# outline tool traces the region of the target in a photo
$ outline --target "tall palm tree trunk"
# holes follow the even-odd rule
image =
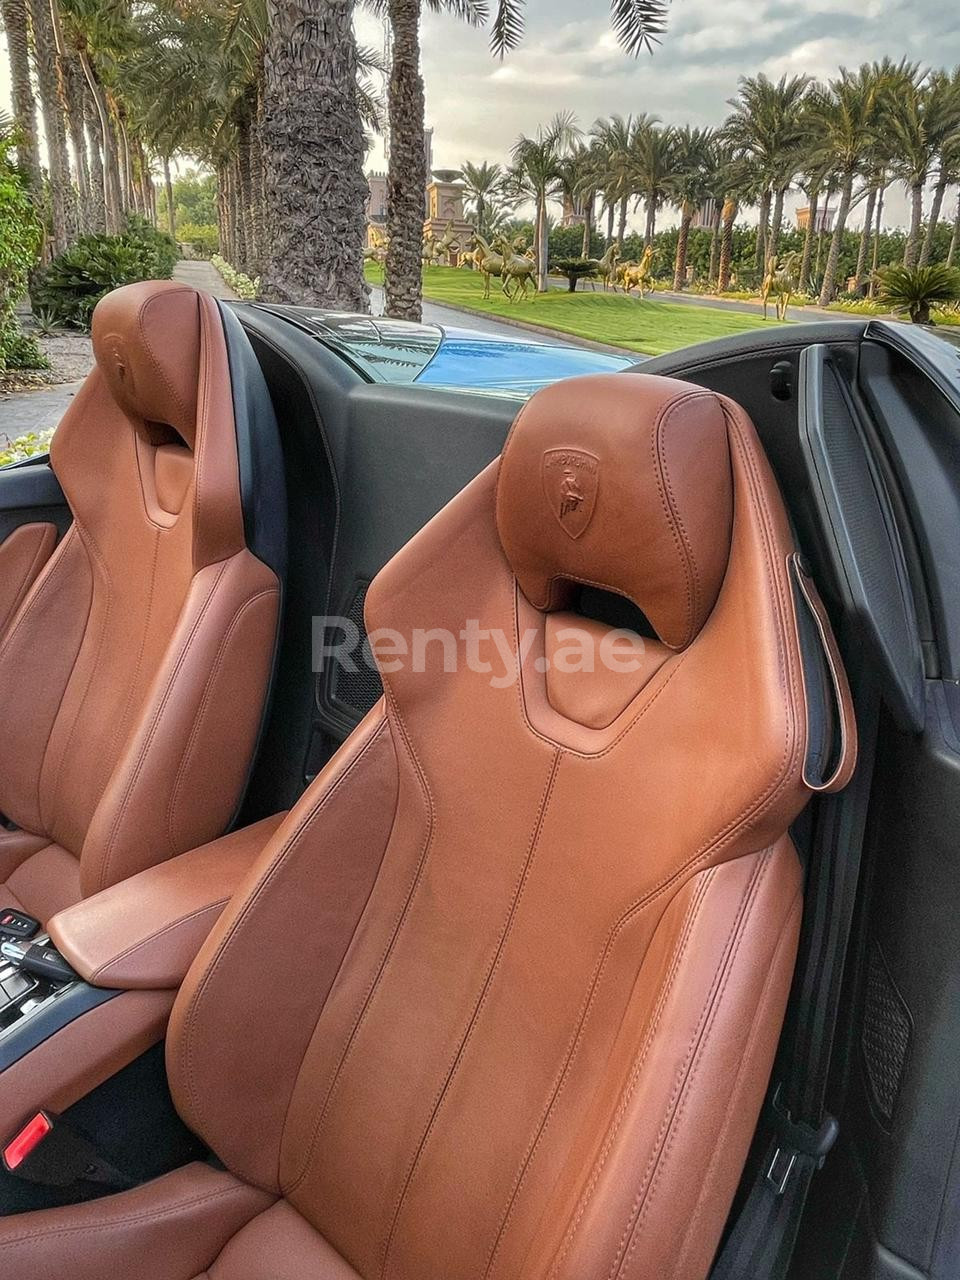
[[[259,246],[255,235],[254,192],[251,155],[252,145],[251,138],[252,126],[250,118],[244,114],[238,126],[237,169],[240,210],[246,249],[244,270],[251,276],[259,273]]]
[[[387,249],[385,279],[385,310],[388,315],[419,321],[421,317],[422,283],[422,249],[426,180],[426,160],[424,142],[424,88],[420,68],[419,31],[421,0],[387,0],[393,44],[391,72],[388,90],[388,108],[390,131],[387,184],[387,215],[390,239]]]
[[[77,230],[64,121],[64,110],[57,67],[56,47],[48,0],[29,0],[30,21],[34,39],[34,55],[48,155],[52,249],[55,254],[66,248]]]
[[[85,82],[83,88],[85,127],[89,165],[90,197],[90,229],[94,232],[102,232],[106,231],[105,176],[101,153],[101,136],[94,103]]]
[[[885,175],[882,175],[877,190],[877,197],[876,216],[873,240],[870,281],[868,289],[868,297],[873,298],[876,290],[876,275],[878,267],[880,242],[880,238],[882,231],[882,221],[885,186]]]
[[[948,250],[946,261],[947,266],[951,266],[960,241],[960,196],[958,196],[958,202],[954,220],[952,236]]]
[[[768,245],[766,251],[767,256],[776,255],[783,221],[783,210],[786,188],[778,188],[775,194],[773,209],[772,222]]]
[[[538,195],[535,238],[537,263],[537,284],[538,292],[545,293],[548,288],[547,276],[548,272],[549,236],[547,223],[546,196],[545,191],[541,191]]]
[[[581,257],[585,259],[590,257],[595,203],[596,198],[595,193],[589,192],[584,200],[584,216],[581,247]]]
[[[608,245],[614,239],[614,226],[615,210],[613,202],[606,205],[607,226],[606,239]]]
[[[167,221],[167,228],[171,238],[176,239],[176,228],[175,205],[169,156],[163,155],[162,164]]]
[[[733,252],[733,233],[735,220],[739,209],[739,203],[736,199],[729,197],[724,202],[721,218],[720,248],[717,277],[717,292],[725,292],[730,285],[731,268]]]
[[[904,249],[903,266],[912,267],[916,264],[917,250],[922,220],[923,182],[913,184],[910,189],[911,199],[911,221]]]
[[[754,258],[754,268],[758,273],[763,269],[765,262],[771,198],[771,193],[768,187],[763,192],[760,198],[758,224]]]
[[[75,163],[79,201],[79,225],[82,232],[95,230],[95,218],[85,126],[84,95],[84,86],[81,72],[75,60],[68,55],[64,60],[64,77],[67,107],[67,122]]]
[[[684,206],[679,227],[674,268],[673,287],[675,291],[682,291],[686,283],[686,268],[690,225],[693,217],[693,210]]]
[[[833,300],[836,287],[836,280],[843,234],[852,198],[853,174],[849,172],[844,179],[836,221],[832,236],[818,304],[825,306]]]
[[[809,191],[808,212],[808,219],[805,231],[798,285],[798,290],[802,295],[809,291],[814,240],[816,235],[816,227],[819,204],[819,189],[815,187]]]
[[[116,142],[111,125],[109,109],[106,98],[86,48],[79,48],[78,55],[98,121],[104,178],[105,223],[108,234],[115,234],[120,230],[121,216],[119,177],[116,155]]]
[[[265,229],[264,222],[264,183],[261,135],[261,115],[259,86],[255,85],[252,91],[252,100],[250,105],[249,148],[249,169],[251,216],[251,234],[254,247],[254,270],[259,275],[263,269]]]
[[[629,197],[625,195],[619,201],[617,232],[617,240],[618,248],[622,250],[623,243],[625,236]]]
[[[244,192],[239,157],[235,152],[231,161],[230,181],[230,194],[232,209],[232,219],[234,246],[234,257],[231,261],[244,273],[249,273],[249,249],[244,212]]]
[[[867,255],[871,238],[874,209],[877,194],[876,187],[871,186],[868,192],[863,226],[861,234],[854,280],[854,292],[858,291],[866,269]]]
[[[267,223],[271,240],[262,292],[267,299],[368,311],[368,291],[362,273],[367,184],[363,174],[364,136],[356,98],[357,53],[352,24],[353,0],[267,0],[268,30],[264,67],[263,143],[267,194]],[[423,152],[422,134],[417,146]]]
[[[646,206],[646,213],[644,243],[644,250],[652,245],[655,236],[656,214],[656,207],[655,202],[651,199],[647,199]]]
[[[19,136],[17,151],[19,163],[26,173],[30,190],[36,200],[42,199],[42,176],[39,159],[35,101],[30,76],[29,49],[29,24],[25,0],[0,0],[0,18],[6,33],[11,76],[13,117]]]
[[[931,256],[936,232],[939,223],[942,206],[948,182],[948,175],[944,171],[944,167],[941,163],[941,171],[934,192],[928,221],[919,258],[919,266],[927,265]]]
[[[709,285],[713,284],[717,277],[719,260],[720,244],[721,209],[719,203],[715,203],[711,224],[711,234],[709,263],[707,280]]]

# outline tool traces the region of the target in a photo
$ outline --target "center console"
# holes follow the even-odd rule
[[[113,998],[119,992],[90,986],[77,976],[41,976],[25,971],[17,961],[0,954],[0,1072],[79,1016]],[[50,946],[49,935],[41,934],[30,940],[36,945]]]
[[[279,825],[283,815],[276,815],[145,871],[55,914],[44,932],[0,944],[0,1141],[36,1111],[62,1112],[162,1040],[177,990],[207,935],[240,882]]]

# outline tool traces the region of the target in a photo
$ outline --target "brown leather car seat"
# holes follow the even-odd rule
[[[682,382],[607,374],[563,383],[538,393],[521,414],[503,453],[390,562],[371,587],[366,610],[387,693],[287,817],[207,940],[176,1002],[167,1041],[168,1073],[179,1111],[226,1167],[195,1164],[100,1202],[24,1215],[0,1223],[0,1254],[22,1280],[67,1273],[75,1280],[125,1273],[151,1280],[482,1280],[659,1280],[705,1276],[727,1214],[765,1091],[791,977],[801,906],[801,871],[786,829],[814,787],[843,785],[853,766],[855,734],[843,678],[831,649],[840,734],[827,775],[804,778],[810,745],[791,537],[779,494],[750,423],[735,405]],[[629,597],[656,629],[640,659],[578,667],[568,654],[573,629],[608,647],[626,642],[607,626],[573,613],[571,584],[585,583]],[[510,640],[501,649],[478,633],[492,628]]]
[[[274,653],[280,589],[277,572],[250,552],[241,497],[237,431],[230,371],[224,321],[213,299],[179,283],[153,282],[125,287],[101,300],[92,318],[95,367],[69,407],[51,445],[51,463],[73,513],[73,523],[0,637],[0,809],[0,906],[19,906],[44,921],[65,905],[222,833],[237,805],[259,729]]]

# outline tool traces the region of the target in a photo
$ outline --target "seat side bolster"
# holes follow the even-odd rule
[[[339,970],[378,873],[394,823],[399,785],[397,758],[381,700],[287,816],[244,880],[200,951],[182,987],[172,1015],[167,1046],[168,1075],[178,1111],[228,1166],[250,1181],[271,1190],[278,1190],[280,1147],[287,1111],[300,1067],[331,986]]]
[[[81,856],[82,891],[86,897],[165,859],[212,840],[222,833],[235,810],[255,745],[272,664],[279,605],[279,586],[275,575],[245,550],[225,561],[208,567],[195,576],[175,633],[87,831]]]
[[[184,1280],[206,1270],[232,1236],[271,1204],[271,1197],[239,1181],[230,1174],[196,1162],[136,1188],[102,1199],[33,1213],[13,1215],[0,1220],[0,1255],[20,1280],[46,1280],[55,1275],[69,1276],[73,1280],[102,1280],[106,1276],[128,1277],[149,1275],[152,1280]]]
[[[722,864],[694,877],[662,919],[639,973],[633,1002],[642,1007],[641,1029],[628,1015],[613,1060],[610,1092],[599,1096],[608,1118],[590,1130],[601,1135],[581,1167],[590,1171],[584,1180],[578,1173],[558,1206],[558,1220],[567,1224],[563,1240],[544,1257],[545,1273],[553,1280],[571,1280],[595,1270],[600,1257],[616,1280],[663,1274],[678,1280],[706,1275],[730,1207],[767,1086],[793,972],[802,902],[800,865],[788,836],[769,849]]]

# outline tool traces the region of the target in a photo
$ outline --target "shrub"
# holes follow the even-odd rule
[[[81,237],[41,272],[32,292],[35,309],[49,313],[60,323],[83,329],[89,328],[93,310],[100,298],[115,288],[142,280],[170,278],[179,254],[176,246],[169,236],[156,230],[142,218],[131,216],[126,230],[119,236],[91,235]]]
[[[566,258],[557,260],[552,264],[551,271],[566,277],[570,293],[575,291],[578,280],[595,276],[597,268],[597,263],[589,259],[579,258]]]
[[[259,277],[252,279],[243,273],[236,270],[228,261],[218,254],[214,254],[211,261],[229,287],[243,300],[255,300],[259,293],[260,281]]]
[[[16,303],[25,291],[28,273],[37,260],[42,239],[42,228],[40,220],[28,193],[24,177],[11,160],[11,152],[16,142],[16,135],[0,121],[0,371],[7,367],[25,367],[23,361],[35,360],[33,367],[43,367],[43,358],[34,344],[23,338],[14,316]]]
[[[177,230],[177,236],[178,242],[191,245],[196,253],[202,257],[209,258],[219,252],[219,232],[216,224],[200,224],[189,222],[178,223]]]
[[[48,453],[54,429],[50,429],[39,433],[30,433],[23,435],[0,447],[0,467],[4,467],[40,454]]]
[[[6,369],[11,370],[29,370],[48,369],[51,364],[40,348],[34,336],[21,331],[15,319],[11,317],[0,330],[0,344]]]
[[[895,311],[908,313],[912,323],[929,324],[931,320],[931,308],[937,303],[950,307],[960,303],[960,271],[941,262],[930,265],[914,267],[891,266],[878,271],[877,276],[880,287],[878,295],[879,302]]]

